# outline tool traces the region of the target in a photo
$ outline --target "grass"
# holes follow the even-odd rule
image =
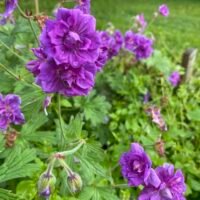
[[[108,22],[112,22],[116,27],[124,32],[131,26],[133,22],[131,19],[133,16],[139,13],[144,13],[147,20],[150,21],[154,12],[156,11],[159,5],[166,2],[170,9],[170,16],[166,18],[160,16],[156,21],[156,22],[149,27],[149,31],[153,32],[156,36],[159,48],[165,45],[171,53],[177,56],[181,56],[182,52],[188,47],[200,47],[200,39],[199,35],[200,25],[200,0],[168,0],[164,2],[161,0],[92,0],[92,13],[96,16],[97,20],[97,24],[99,29],[105,29]],[[53,9],[58,1],[59,0],[40,0],[40,10],[51,14]],[[22,2],[24,8],[30,9],[34,9],[33,1],[27,1],[26,3]],[[66,3],[66,6],[73,4]]]

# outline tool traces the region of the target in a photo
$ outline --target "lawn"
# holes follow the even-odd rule
[[[105,29],[108,22],[112,22],[117,29],[121,29],[125,32],[132,24],[131,17],[139,13],[144,13],[147,20],[149,21],[152,19],[152,15],[156,10],[159,5],[166,2],[170,9],[170,16],[166,19],[161,17],[154,22],[148,29],[157,35],[157,43],[159,47],[165,45],[166,48],[172,52],[170,53],[180,56],[186,47],[200,47],[200,39],[199,35],[200,25],[200,0],[170,0],[166,1],[158,0],[92,0],[92,10],[94,14],[97,18],[97,24],[100,29]],[[50,14],[53,9],[58,1],[54,0],[50,0],[47,5],[46,1],[40,1],[40,10],[46,12]],[[24,8],[28,8],[34,7],[31,2],[23,3]],[[70,6],[70,3],[66,3],[65,6]],[[162,42],[165,41],[165,44]]]

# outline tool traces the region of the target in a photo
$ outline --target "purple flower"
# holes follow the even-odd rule
[[[73,9],[71,10],[63,8],[59,8],[56,14],[56,19],[46,21],[46,25],[44,28],[40,37],[41,45],[39,48],[33,49],[33,53],[38,58],[27,63],[27,68],[35,77],[36,83],[41,86],[44,92],[49,93],[59,93],[68,96],[78,96],[87,95],[94,85],[96,73],[101,69],[107,60],[107,51],[101,43],[100,36],[96,29],[96,24],[95,19],[91,15],[85,14],[80,9]]]
[[[5,10],[3,14],[0,14],[0,25],[5,25],[8,20],[10,20],[13,24],[14,20],[13,17],[13,13],[16,8],[18,1],[16,0],[5,0]]]
[[[137,60],[145,59],[151,56],[153,52],[153,47],[152,49],[153,42],[152,40],[141,34],[137,34],[132,32],[133,31],[127,31],[125,35],[125,48],[134,53],[135,55]]]
[[[45,28],[44,28],[40,37],[40,40],[45,53],[50,57],[53,57],[57,64],[67,63],[75,67],[77,67],[81,64],[85,62],[95,62],[98,57],[98,49],[100,45],[100,42],[98,34],[96,31],[96,22],[94,17],[90,15],[85,14],[78,9],[71,9],[59,8],[56,14],[56,19],[52,20],[47,20]]]
[[[159,200],[185,200],[184,193],[186,190],[186,186],[184,182],[184,178],[183,174],[181,170],[174,171],[174,166],[170,164],[164,164],[163,166],[159,167],[158,166],[155,170],[158,176],[161,181],[160,185],[158,187],[150,186],[146,186],[143,190],[139,197],[139,200],[148,200],[152,199]]]
[[[175,87],[179,85],[177,84],[179,84],[181,80],[181,77],[179,73],[180,72],[174,71],[169,77],[168,79],[171,84]]]
[[[141,15],[137,15],[135,18],[135,22],[139,32],[143,32],[147,25],[147,23],[144,17],[144,14],[139,14]]]
[[[148,184],[153,185],[156,187],[160,184],[160,181],[157,176],[155,172],[151,167],[152,164],[150,159],[141,146],[137,143],[132,143],[131,148],[129,152],[126,152],[121,156],[120,161],[121,169],[123,177],[127,179],[130,186],[138,186],[141,184],[150,185]]]
[[[118,30],[116,30],[113,35],[112,35],[105,31],[103,31],[99,33],[101,40],[101,47],[102,49],[103,47],[105,52],[107,48],[107,54],[108,60],[113,58],[114,56],[118,55],[118,54],[122,47],[124,39],[123,40],[123,36],[122,33]]]
[[[87,95],[94,85],[94,81],[96,72],[96,67],[94,64],[86,63],[80,65],[76,67],[73,66],[69,64],[63,64],[57,65],[55,61],[51,59],[42,64],[39,75],[36,78],[36,83],[41,86],[44,92],[49,93],[58,93],[62,94],[66,96],[76,96]]]
[[[163,4],[164,5],[159,6],[159,12],[162,16],[167,17],[169,14],[169,7],[168,9],[167,5]]]
[[[90,0],[77,0],[78,5],[74,7],[78,9],[79,9],[83,11],[83,13],[88,14],[90,14]]]
[[[4,97],[1,93],[0,96],[0,129],[2,130],[6,130],[11,123],[16,124],[14,125],[23,124],[25,121],[24,116],[21,111],[20,108],[21,100],[19,96],[13,94],[9,94],[6,96]]]

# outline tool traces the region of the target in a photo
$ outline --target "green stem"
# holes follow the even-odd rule
[[[65,136],[63,126],[62,120],[61,105],[61,97],[58,93],[58,113],[60,128],[62,137],[61,140],[61,147],[63,147],[65,142]]]
[[[31,20],[35,17],[31,16],[27,16],[20,7],[18,4],[17,7],[22,17],[23,17],[29,21],[29,24],[33,33],[36,40],[38,44],[40,44],[36,33]]]
[[[23,18],[28,19],[32,19],[34,17],[32,16],[27,16],[23,11],[19,5],[17,3],[17,6],[18,10]]]
[[[126,188],[130,188],[130,186],[126,184],[118,184],[116,185],[112,185],[113,188],[122,188],[120,189]]]
[[[48,165],[47,169],[47,173],[50,174],[53,170],[56,159],[57,158],[53,157]]]
[[[37,16],[39,13],[39,4],[38,0],[34,0],[35,4],[35,10]]]
[[[85,140],[81,139],[83,140],[80,140],[80,143],[75,147],[73,149],[61,152],[56,153],[62,156],[67,156],[73,154],[81,148],[84,143],[85,145]]]
[[[25,62],[26,62],[26,59],[25,59],[19,55],[15,52],[8,46],[2,41],[0,39],[0,44],[2,45],[7,49],[14,55],[20,59],[21,60]]]
[[[5,71],[9,74],[14,78],[17,80],[19,80],[19,77],[15,74],[2,64],[0,62],[0,67],[4,69],[4,71]]]
[[[63,159],[59,159],[59,161],[61,165],[65,170],[67,172],[68,176],[70,176],[74,173],[73,172],[71,169]]]
[[[0,67],[11,76],[16,80],[21,81],[27,85],[31,86],[34,87],[32,86],[39,88],[41,88],[39,86],[34,83],[30,83],[20,77],[7,68],[7,67],[0,63]]]
[[[36,40],[38,44],[39,46],[40,44],[40,43],[38,39],[37,35],[32,23],[31,19],[29,17],[28,22],[29,20],[29,24],[33,33]]]

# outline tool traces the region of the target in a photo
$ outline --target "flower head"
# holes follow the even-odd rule
[[[162,16],[167,17],[169,14],[169,7],[168,9],[167,5],[163,4],[164,5],[159,6],[159,12]]]
[[[11,123],[16,124],[14,125],[23,124],[25,120],[20,108],[21,100],[19,96],[13,94],[9,94],[6,96],[4,97],[1,93],[0,96],[0,129],[2,130],[6,130]]]
[[[77,0],[78,5],[77,5],[74,7],[83,11],[83,13],[89,14],[90,12],[90,3],[91,5],[90,0]]]
[[[123,154],[122,155],[120,159],[120,163],[123,177],[127,179],[130,186],[138,186],[141,184],[149,185],[149,184],[157,186],[160,184],[160,180],[157,177],[154,170],[151,168],[151,164],[152,164],[150,159],[141,146],[137,143],[132,143],[130,151]]]
[[[174,87],[178,86],[179,82],[180,84],[181,78],[180,73],[176,71],[174,71],[169,77],[168,79],[172,86],[173,84]]]
[[[56,181],[56,178],[52,172],[44,171],[46,172],[42,173],[38,181],[38,192],[39,196],[46,198],[49,198],[52,193],[52,192],[54,189]]]
[[[109,32],[103,31],[99,33],[101,40],[101,48],[107,49],[107,54],[108,60],[113,58],[114,56],[118,55],[119,52],[122,47],[123,43],[123,37],[122,33],[118,30],[117,30],[112,34],[107,33]]]
[[[96,68],[94,64],[86,63],[80,65],[76,67],[74,67],[69,64],[65,64],[57,65],[55,61],[53,60],[48,60],[47,62],[42,65],[39,75],[36,78],[36,83],[41,86],[44,92],[49,93],[58,93],[62,94],[66,96],[78,96],[87,95],[89,91],[93,88],[96,70]]]
[[[174,166],[170,164],[164,164],[164,165],[155,169],[156,173],[158,176],[161,182],[159,186],[158,187],[150,186],[146,186],[143,190],[139,197],[139,200],[159,199],[160,200],[164,199],[169,200],[185,200],[184,193],[186,190],[186,186],[184,182],[184,178],[183,174],[181,170],[174,171]]]
[[[9,20],[12,22],[14,22],[13,17],[13,15],[12,15],[14,11],[16,8],[18,1],[19,0],[5,0],[5,10],[3,14],[0,14],[0,25],[2,25],[7,24],[5,23]]]
[[[46,21],[46,25],[44,28],[40,37],[40,40],[45,53],[50,57],[53,57],[57,64],[66,63],[76,67],[82,63],[87,62],[95,62],[98,56],[98,49],[100,45],[98,34],[96,31],[96,22],[94,17],[90,15],[85,14],[78,9],[71,9],[59,8],[56,14],[56,19]]]
[[[134,53],[137,60],[145,59],[151,56],[153,52],[153,47],[152,49],[153,42],[152,40],[141,34],[137,34],[132,32],[133,31],[127,31],[125,35],[125,48],[130,51]]]
[[[40,37],[41,44],[40,48],[32,49],[37,59],[27,63],[27,68],[35,77],[36,83],[41,86],[44,92],[49,93],[59,93],[68,96],[78,96],[87,95],[94,85],[96,72],[100,70],[107,60],[103,47],[101,46],[99,33],[96,30],[96,23],[94,17],[84,13],[78,9],[71,9],[59,8],[56,13],[56,18],[52,20],[47,20],[44,28]]]
[[[74,194],[81,191],[83,185],[81,177],[78,173],[72,172],[67,178],[68,186],[72,194],[73,192]]]

